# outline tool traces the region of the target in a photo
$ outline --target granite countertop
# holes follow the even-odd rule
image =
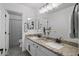
[[[49,42],[50,42],[54,43],[52,42],[57,43],[53,40],[41,38],[39,38],[35,36],[28,36],[26,35],[25,37],[38,44],[48,49],[52,52],[55,52],[62,55],[67,56],[78,56],[79,52],[79,48],[77,47],[75,47],[71,45],[63,43],[60,43],[64,46],[63,47],[59,49],[53,48],[49,45],[45,44]],[[60,44],[59,42],[58,44]]]

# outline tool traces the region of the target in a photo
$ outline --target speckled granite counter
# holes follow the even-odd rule
[[[44,38],[39,38],[35,36],[25,36],[25,37],[34,42],[48,49],[52,52],[53,52],[66,56],[77,56],[79,53],[79,48],[73,46],[68,44],[62,43],[61,44],[65,47],[60,48],[62,49],[57,49],[53,48],[49,45],[45,44],[49,42],[53,42],[57,43],[55,41],[48,39],[45,40]]]

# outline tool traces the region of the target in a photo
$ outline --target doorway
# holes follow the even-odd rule
[[[22,14],[14,11],[8,10],[9,16],[9,34],[10,32],[9,37],[9,48],[11,48],[19,45],[19,40],[22,39]]]

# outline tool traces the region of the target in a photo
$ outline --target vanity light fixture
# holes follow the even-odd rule
[[[58,6],[62,4],[63,3],[46,3],[45,5],[40,8],[39,13],[41,14],[49,11],[50,10],[51,10],[58,7]]]
[[[31,20],[33,18],[28,18],[28,20]]]
[[[56,8],[63,3],[52,3],[52,7],[55,8]]]
[[[45,7],[43,8],[38,12],[43,13],[48,12],[47,7]]]

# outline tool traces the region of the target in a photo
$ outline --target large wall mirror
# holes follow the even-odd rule
[[[70,37],[73,38],[79,38],[79,4],[77,2],[74,7],[73,12],[71,18],[71,30]]]
[[[24,32],[27,32],[29,30],[35,30],[36,28],[36,19],[34,18],[29,18],[28,17],[27,22],[24,23]]]

